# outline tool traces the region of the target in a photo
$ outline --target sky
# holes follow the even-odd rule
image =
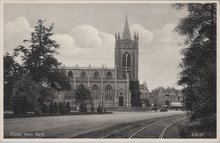
[[[114,56],[115,40],[114,36],[115,32],[119,32],[122,36],[125,22],[126,8],[127,8],[128,21],[132,37],[133,37],[135,31],[139,33],[139,79],[140,83],[147,82],[147,86],[151,90],[160,86],[180,88],[177,84],[178,78],[178,74],[180,70],[178,66],[181,61],[181,57],[180,52],[184,38],[179,36],[174,30],[181,18],[187,16],[187,12],[185,9],[179,10],[174,9],[171,4],[123,3],[104,3],[90,3],[46,4],[36,4],[4,4],[4,53],[12,53],[14,48],[21,44],[24,39],[28,39],[38,19],[46,19],[46,25],[55,24],[54,27],[52,39],[56,40],[60,47],[58,51],[61,54],[57,55],[58,60],[67,66],[74,66],[78,63],[78,66],[88,67],[90,65],[93,67],[100,67],[105,64],[108,67],[114,67]]]

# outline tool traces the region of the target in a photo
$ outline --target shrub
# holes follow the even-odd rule
[[[26,76],[22,76],[15,84],[13,90],[12,96],[10,97],[10,101],[13,106],[14,114],[18,115],[21,114],[27,114],[28,111],[34,111],[37,106],[38,101],[37,100],[39,96],[39,92],[38,91],[39,87],[38,86],[30,77]],[[38,110],[37,108],[36,110]]]
[[[53,102],[50,102],[49,113],[52,114],[54,113],[54,109]]]
[[[48,107],[44,102],[41,107],[41,112],[44,113],[48,113],[49,112]]]
[[[70,103],[68,101],[66,107],[67,113],[70,113]]]
[[[54,105],[54,113],[58,113],[58,111],[57,102],[55,100],[53,107]]]

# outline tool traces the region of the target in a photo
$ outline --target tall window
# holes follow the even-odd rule
[[[126,51],[123,55],[122,60],[122,66],[125,67],[127,66],[128,67],[132,66],[131,65],[131,57],[129,53],[127,52]]]
[[[111,72],[107,72],[106,76],[108,78],[106,79],[111,79],[112,77],[112,73]]]
[[[129,53],[127,56],[127,67],[131,67],[131,57]]]
[[[91,89],[91,93],[95,100],[99,99],[100,91],[98,86],[97,85],[93,85]]]
[[[105,89],[105,100],[112,100],[113,96],[112,98],[113,90],[111,85],[107,85]]]
[[[86,75],[85,71],[82,71],[81,73],[81,77],[82,79],[86,79]]]
[[[68,75],[69,78],[73,78],[73,74],[71,70],[70,72],[69,70]]]
[[[96,71],[95,70],[93,77],[94,79],[98,79],[99,77],[99,73]]]
[[[122,65],[124,67],[126,67],[126,53],[123,54]]]

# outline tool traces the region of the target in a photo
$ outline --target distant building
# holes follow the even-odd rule
[[[183,102],[176,101],[178,102],[171,102],[170,107],[170,109],[175,109],[176,110],[183,109]]]
[[[164,105],[168,103],[171,106],[169,107],[176,106],[182,106],[183,104],[182,105],[183,100],[183,96],[181,92],[180,91],[173,88],[169,88],[165,89],[161,87],[157,89],[157,92],[154,92],[149,95],[152,95],[154,98],[154,103],[157,103],[159,105]]]

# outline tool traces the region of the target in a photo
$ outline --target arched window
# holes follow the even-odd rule
[[[129,53],[127,56],[127,67],[131,67],[131,57]]]
[[[106,75],[107,79],[111,79],[112,77],[112,73],[108,71]]]
[[[71,70],[70,72],[69,70],[68,75],[69,78],[73,78],[73,74]]]
[[[93,77],[94,79],[98,79],[99,77],[99,73],[96,71],[95,70]]]
[[[122,66],[125,67],[126,65],[126,53],[124,53],[123,56],[122,62]]]
[[[112,98],[113,90],[111,85],[107,85],[105,89],[105,100],[112,100]]]
[[[86,75],[85,71],[82,71],[81,73],[81,77],[82,79],[86,79]]]
[[[122,60],[122,66],[125,67],[127,66],[128,67],[132,66],[131,65],[131,55],[127,52],[126,51],[123,55]]]
[[[91,89],[91,93],[95,100],[99,99],[100,93],[99,87],[97,85],[93,85]]]

